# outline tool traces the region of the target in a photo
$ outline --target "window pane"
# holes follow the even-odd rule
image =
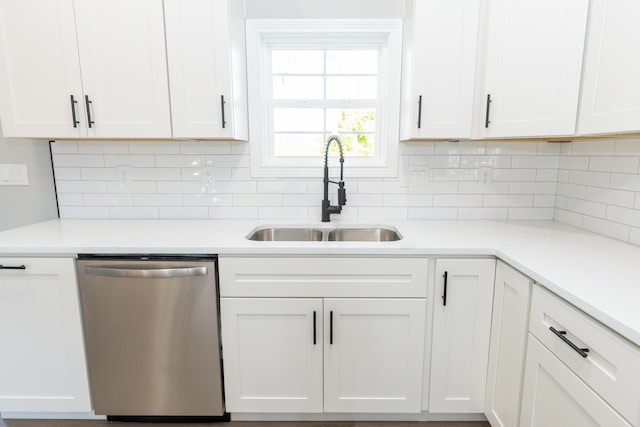
[[[341,133],[339,135],[343,143],[345,156],[364,157],[372,156],[376,153],[374,151],[375,141],[375,134],[371,133],[345,134]],[[331,144],[329,151],[331,155],[339,155],[339,149],[337,144]]]
[[[329,50],[327,53],[327,73],[332,74],[377,74],[378,60],[378,50]]]
[[[304,77],[282,76],[273,76],[273,99],[323,99],[324,95],[324,82],[322,77]]]
[[[350,99],[354,100],[371,99],[376,99],[377,95],[377,77],[327,77],[327,99]]]
[[[375,123],[375,109],[327,109],[327,130],[334,133],[351,132],[375,132],[376,128]]]
[[[324,52],[320,50],[272,50],[272,72],[275,74],[322,74],[324,71]]]
[[[324,134],[292,134],[274,133],[274,145],[275,155],[280,157],[293,156],[319,156],[323,154],[323,146]]]
[[[314,109],[274,108],[274,118],[273,116],[274,131],[279,132],[293,132],[297,131],[314,132],[320,132],[324,131],[324,118],[323,109]]]

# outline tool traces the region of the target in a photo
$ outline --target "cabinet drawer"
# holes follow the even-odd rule
[[[427,284],[428,262],[426,258],[354,257],[221,257],[219,259],[220,295],[224,297],[383,297],[398,298],[415,297],[426,298]]]
[[[535,286],[533,291],[530,322],[530,331],[538,339],[581,379],[630,422],[637,420],[640,409],[640,350],[585,314],[539,286]],[[588,349],[584,357],[560,337],[561,336],[572,343],[579,349]],[[552,328],[559,332],[554,334]]]

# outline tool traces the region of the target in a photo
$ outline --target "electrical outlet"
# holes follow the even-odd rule
[[[117,179],[119,187],[123,188],[129,188],[131,184],[131,175],[130,166],[119,166],[115,169],[117,169]]]
[[[479,169],[478,182],[485,185],[490,185],[492,181],[493,175],[492,167],[488,166],[486,167],[482,167]]]
[[[423,187],[428,186],[429,182],[429,168],[425,166],[423,167],[407,166],[404,168],[403,179],[403,186],[408,187]]]

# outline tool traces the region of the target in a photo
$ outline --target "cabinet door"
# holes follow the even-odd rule
[[[493,427],[514,427],[518,425],[522,383],[524,371],[532,281],[527,277],[498,260],[496,271],[491,330],[491,338],[486,391],[485,414]]]
[[[522,401],[522,409],[520,426],[531,427],[600,426],[614,427],[631,426],[623,418],[612,409],[592,390],[535,338],[529,334]]]
[[[110,137],[157,138],[171,137],[171,130],[162,2],[155,0],[75,0],[75,12],[84,92],[89,136],[99,138]]]
[[[226,408],[228,412],[322,412],[322,299],[247,299],[221,298],[221,322]]]
[[[165,0],[165,15],[173,133],[173,137],[247,139],[248,131],[246,97],[246,69],[244,55],[244,2],[229,0]]]
[[[73,0],[23,0],[19,1],[1,0],[0,5],[0,94],[0,115],[4,137],[60,138],[78,137],[86,133],[82,100],[82,89],[74,19]],[[71,95],[78,103],[72,104]]]
[[[0,263],[0,340],[2,347],[0,354],[0,410],[19,412],[86,412],[91,411],[75,269],[73,259],[12,259],[2,258]]]
[[[482,98],[483,112],[480,134],[485,137],[497,137],[573,135],[576,129],[576,119],[588,5],[585,0],[490,0],[487,27],[487,43],[484,97],[490,97],[491,103]]]
[[[640,37],[640,28],[637,24],[640,19],[640,2],[633,0],[592,0],[586,49],[578,129],[580,134],[591,134],[640,131],[640,56],[640,50],[638,44]]]
[[[325,375],[324,412],[420,412],[422,382],[421,378],[424,341],[425,299],[325,299],[324,316],[325,328],[324,332],[325,342],[324,371]]]
[[[436,278],[434,302],[429,411],[435,413],[474,413],[483,412],[490,336],[492,302],[495,270],[495,259],[437,259],[436,264]]]
[[[401,139],[424,138],[467,138],[471,137],[472,116],[480,3],[476,0],[415,0],[413,4],[413,20],[409,21],[405,31],[403,54],[404,65],[403,72]]]

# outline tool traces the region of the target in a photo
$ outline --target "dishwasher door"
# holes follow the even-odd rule
[[[77,260],[77,264],[92,401],[96,414],[115,416],[222,416],[224,412],[222,388],[215,259],[182,260],[108,259],[89,258]]]

